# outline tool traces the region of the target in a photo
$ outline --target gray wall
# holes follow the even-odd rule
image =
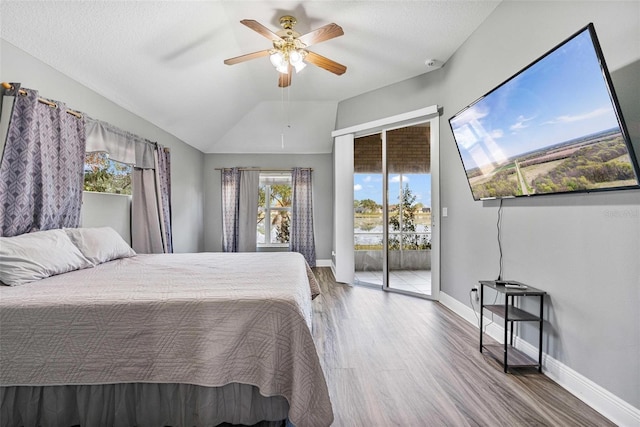
[[[447,119],[588,23],[594,22],[606,59],[608,50],[619,52],[617,43],[623,43],[622,58],[616,58],[618,66],[613,76],[636,149],[640,153],[640,89],[638,68],[640,36],[640,2],[503,2],[461,47],[442,69],[339,103],[337,129],[435,104],[442,106],[444,111],[441,121],[441,207],[448,207],[448,217],[442,219],[441,291],[469,306],[469,289],[480,280],[498,276],[498,254],[496,230],[497,203],[473,201]],[[640,214],[640,190],[581,195],[549,196],[504,201],[502,236],[505,278],[524,282],[550,292],[544,348],[550,356],[640,409]]]
[[[640,59],[617,70],[611,72],[613,82],[626,123],[628,129],[632,139],[636,156],[640,164],[640,97],[638,94],[640,86]]]
[[[276,155],[272,154],[206,154],[205,159],[205,251],[218,252],[222,250],[221,189],[221,172],[217,168],[240,166],[245,167],[277,168],[288,169],[294,167],[312,167],[314,222],[316,249],[317,260],[329,260],[331,256],[332,234],[333,221],[332,216],[332,186],[333,174],[331,154],[311,154],[307,155],[291,154]]]
[[[100,227],[109,226],[119,233],[128,244],[131,245],[131,204],[132,196],[128,195],[115,194],[92,192],[85,191],[82,198],[81,223],[81,227]]]
[[[1,56],[0,73],[0,81],[19,82],[23,87],[38,90],[43,97],[58,100],[65,103],[69,108],[81,111],[94,118],[102,120],[147,139],[160,143],[171,148],[172,174],[172,211],[174,251],[179,252],[198,252],[204,248],[203,231],[203,174],[204,154],[145,120],[123,108],[78,82],[54,69],[2,39],[0,47]],[[89,209],[93,212],[100,212],[105,204],[110,203],[110,197],[91,197],[84,202],[94,204]],[[85,223],[100,222],[105,218],[88,218],[84,215]]]

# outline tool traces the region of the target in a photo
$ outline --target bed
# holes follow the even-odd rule
[[[320,291],[302,255],[295,253],[198,253],[129,256],[98,263],[88,257],[93,265],[16,286],[0,286],[0,425],[216,425],[222,422],[240,424],[283,420],[298,427],[331,425],[333,417],[328,391],[311,332],[312,300]]]

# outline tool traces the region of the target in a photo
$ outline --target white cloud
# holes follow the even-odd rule
[[[396,183],[400,182],[401,178],[400,175],[395,175],[390,178],[389,182]],[[409,177],[405,176],[402,176],[402,182],[409,182]]]
[[[603,107],[586,113],[578,115],[567,115],[559,116],[552,120],[546,123],[550,124],[575,122],[585,120],[592,119],[599,116],[605,115],[611,111],[609,108]]]
[[[492,131],[491,132],[490,134],[491,138],[496,139],[503,137],[504,133],[503,130],[500,129],[496,129]]]
[[[534,117],[528,118],[523,117],[525,116],[519,116],[516,123],[511,126],[510,125],[510,130],[514,131],[526,128],[529,125],[525,122],[527,122],[534,119]]]
[[[372,181],[372,177],[369,175],[367,175],[363,180],[363,182],[370,182]]]
[[[362,190],[362,185],[359,184],[355,184],[354,187],[354,191],[357,191]]]

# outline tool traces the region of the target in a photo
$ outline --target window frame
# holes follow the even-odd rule
[[[289,219],[291,219],[292,211],[292,206],[271,206],[271,189],[273,184],[287,184],[292,188],[292,178],[290,173],[280,172],[260,172],[259,183],[259,188],[265,188],[265,200],[264,205],[258,205],[258,214],[262,208],[264,213],[263,222],[265,242],[256,242],[257,248],[288,248],[290,245],[290,233],[289,236],[289,242],[284,243],[271,241],[271,213],[275,211],[288,212]],[[258,232],[259,222],[257,220],[256,227],[256,235]],[[281,180],[284,182],[275,182]],[[274,182],[266,182],[264,181],[273,181]]]

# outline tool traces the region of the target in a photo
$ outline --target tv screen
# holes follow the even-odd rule
[[[449,121],[474,199],[479,200],[547,194],[608,190],[639,187],[639,168],[593,25],[589,24],[578,32],[511,78],[452,117]]]

